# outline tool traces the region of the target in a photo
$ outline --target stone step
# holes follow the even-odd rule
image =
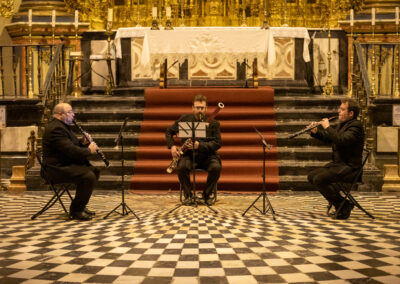
[[[279,167],[279,172],[280,176],[284,176],[289,175],[299,176],[308,175],[308,173],[312,170],[316,168],[321,167],[328,163],[328,161],[314,160],[301,160],[303,161],[295,160],[280,160],[278,161]]]
[[[291,96],[288,95],[284,96],[274,96],[274,103],[275,107],[280,108],[282,107],[287,108],[299,108],[308,107],[310,108],[315,107],[319,107],[323,106],[332,108],[333,107],[337,109],[340,105],[341,99],[346,98],[346,96],[331,96],[333,97],[319,96]]]
[[[132,86],[130,87],[118,87],[113,89],[112,91],[112,95],[108,96],[104,95],[105,88],[103,87],[93,87],[83,91],[87,95],[97,95],[107,97],[105,98],[116,96],[143,96],[145,88],[147,87],[142,86],[138,86],[134,87]]]
[[[121,180],[122,180],[121,176],[115,175],[101,175],[98,182],[95,187],[95,190],[100,190],[104,189],[109,190],[113,190],[120,191],[121,189]],[[130,189],[130,181],[132,177],[132,175],[125,175],[124,178],[124,182],[123,187],[126,191]]]
[[[86,95],[79,98],[70,98],[69,103],[73,106],[74,110],[77,108],[93,108],[91,107],[102,108],[122,107],[131,108],[144,108],[145,104],[143,96],[130,97],[126,96],[111,96],[105,97],[107,96],[91,95]]]
[[[131,121],[141,121],[143,118],[143,109],[134,109],[129,107],[113,108],[92,108],[88,109],[80,107],[76,107],[74,109],[76,121],[82,121],[82,122],[86,121],[95,122],[102,118],[103,121],[107,121],[122,122],[127,117]]]
[[[100,133],[100,132],[113,133],[116,135],[119,133],[121,127],[124,122],[124,120],[120,121],[79,121],[79,125],[87,132],[91,134]],[[133,133],[138,132],[140,131],[141,121],[132,121],[128,120],[126,124],[124,134],[127,133]],[[78,134],[79,133],[75,130],[76,134]],[[77,122],[78,118],[77,116]]]
[[[337,106],[334,108],[325,107],[303,108],[304,107],[298,108],[279,108],[275,109],[275,117],[278,121],[281,120],[304,120],[311,119],[315,121],[319,121],[323,118],[337,116]]]
[[[122,169],[122,165],[121,160],[109,160],[109,167],[106,167],[104,162],[99,158],[92,158],[90,161],[92,165],[96,167],[100,170],[102,176],[103,175],[113,175],[117,176],[121,175]],[[134,174],[133,173],[133,169],[135,161],[133,160],[125,160],[124,158],[124,173],[130,175]]]
[[[285,176],[280,176],[280,182],[279,184],[280,190],[303,191],[314,191],[316,190],[315,186],[311,185],[308,181],[306,175],[283,175]]]
[[[326,147],[320,146],[322,147],[314,146],[316,147],[310,146],[306,146],[302,147],[278,147],[278,160],[293,160],[300,161],[304,160],[306,161],[316,157],[322,161],[328,161],[331,159],[332,151],[331,147]]]

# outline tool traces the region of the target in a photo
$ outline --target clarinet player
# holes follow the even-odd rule
[[[327,118],[324,119],[320,122],[314,122],[309,126],[319,126],[311,130],[311,136],[319,140],[332,145],[332,161],[321,168],[317,168],[309,173],[308,179],[311,184],[315,185],[317,189],[325,198],[328,202],[332,204],[337,210],[344,198],[336,190],[329,185],[336,182],[351,182],[362,165],[362,155],[364,143],[364,130],[361,122],[357,119],[359,112],[359,107],[357,101],[350,99],[343,99],[338,110],[338,114],[339,124],[336,126],[332,126]],[[336,217],[339,219],[348,219],[354,206],[354,205],[346,200],[343,207]]]
[[[168,148],[171,150],[171,155],[173,159],[181,156],[177,167],[179,180],[184,192],[185,198],[182,205],[192,205],[192,198],[190,178],[190,172],[192,169],[192,154],[193,144],[191,141],[188,145],[188,149],[182,156],[179,150],[174,144],[174,136],[179,132],[179,122],[205,121],[207,119],[206,115],[207,107],[207,98],[202,95],[196,95],[193,100],[192,105],[192,114],[183,115],[171,126],[166,131],[166,139]],[[212,119],[209,124],[206,130],[207,139],[200,138],[194,142],[196,168],[205,169],[208,173],[206,187],[203,193],[204,202],[208,205],[213,205],[209,197],[220,176],[221,168],[221,161],[217,151],[221,146],[221,142],[220,125],[219,121]],[[183,144],[187,139],[182,139]]]
[[[99,177],[99,170],[91,165],[87,158],[99,149],[95,142],[89,142],[85,137],[80,141],[71,131],[70,126],[74,119],[74,113],[70,104],[64,103],[60,103],[55,106],[53,110],[53,118],[46,126],[43,137],[43,161],[48,174],[54,183],[72,183],[76,184],[76,193],[70,207],[70,217],[79,220],[90,220],[96,214],[85,207],[88,203],[95,185]]]

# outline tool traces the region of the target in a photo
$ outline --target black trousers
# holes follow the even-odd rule
[[[203,169],[207,171],[208,175],[205,188],[203,192],[206,199],[210,195],[215,187],[220,176],[221,168],[221,163],[220,158],[216,155],[208,156],[198,155],[195,157],[196,167],[198,169]],[[192,155],[184,155],[179,161],[177,169],[180,183],[184,191],[185,197],[191,196],[191,188],[190,173],[192,169]]]
[[[96,168],[92,166],[80,165],[71,165],[64,167],[57,167],[47,166],[47,171],[49,175],[54,183],[71,183],[76,185],[76,192],[75,197],[71,203],[70,212],[80,212],[84,210],[89,201],[92,194],[94,188],[98,180],[100,175],[100,171]]]
[[[340,164],[329,163],[325,166],[321,168],[317,168],[309,173],[308,178],[309,182],[317,187],[317,189],[325,198],[328,202],[332,203],[335,207],[339,206],[344,197],[331,186],[329,186],[333,183],[340,182],[351,182],[355,175],[357,173],[355,169],[349,166]]]

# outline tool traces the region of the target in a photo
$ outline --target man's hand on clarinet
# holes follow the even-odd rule
[[[171,148],[171,154],[174,159],[179,157],[181,154],[179,149],[177,148],[179,147],[173,146]]]
[[[82,139],[82,145],[88,145],[92,140],[93,142],[91,135],[86,132],[84,132],[85,134]],[[86,138],[87,137],[89,138]]]
[[[311,122],[308,127],[311,128],[311,132],[315,134],[316,132],[317,134],[317,129],[318,131],[317,126],[320,124],[317,122]]]
[[[322,119],[320,123],[324,129],[328,128],[330,125],[329,119],[327,118],[323,118],[325,119]]]
[[[95,142],[91,142],[88,147],[93,155],[93,153],[94,153],[99,149],[96,143]]]

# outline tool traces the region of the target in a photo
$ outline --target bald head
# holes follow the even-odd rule
[[[70,125],[72,122],[74,118],[74,113],[73,113],[71,105],[67,103],[60,103],[56,105],[53,110],[53,117],[60,120],[66,124]]]

